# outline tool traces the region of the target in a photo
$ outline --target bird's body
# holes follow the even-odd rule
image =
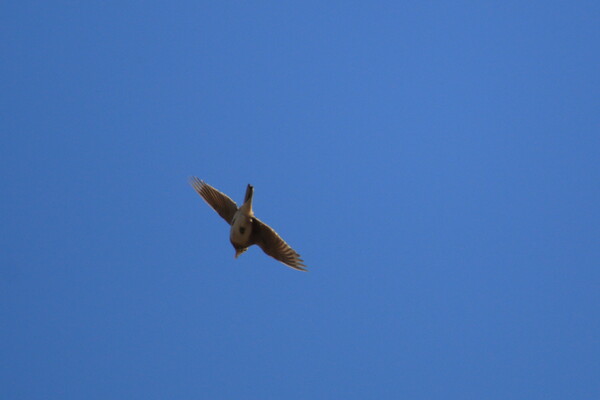
[[[266,254],[294,269],[305,271],[306,267],[300,257],[274,230],[254,216],[252,207],[253,193],[253,186],[248,184],[243,205],[238,208],[235,202],[229,197],[194,176],[189,182],[205,201],[224,219],[230,224],[230,241],[236,251],[235,256],[236,258],[244,252],[252,245],[256,244],[261,247]]]
[[[230,241],[236,250],[236,258],[245,251],[252,244],[251,240],[253,229],[252,219],[254,215],[252,208],[253,187],[248,184],[244,203],[236,212],[232,220],[230,232]]]
[[[235,218],[230,230],[230,241],[235,248],[241,250],[246,248],[249,246],[252,230],[252,220],[248,216],[240,214]]]

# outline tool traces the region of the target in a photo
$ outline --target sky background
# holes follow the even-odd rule
[[[596,1],[401,2],[281,1],[103,1],[7,1],[0,4],[0,182],[0,387],[2,399],[600,399],[600,3]],[[310,270],[306,274],[283,266],[254,247],[235,261],[227,226],[186,183],[193,174],[241,202],[247,183],[255,185],[254,211],[301,254]]]

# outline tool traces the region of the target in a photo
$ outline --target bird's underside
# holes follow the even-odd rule
[[[243,253],[249,247],[256,244],[268,255],[288,266],[297,270],[306,271],[306,267],[298,253],[293,249],[269,226],[255,217],[252,208],[253,187],[248,185],[244,202],[240,207],[229,197],[196,177],[192,177],[189,182],[207,204],[211,206],[230,226],[230,240],[236,251],[236,257]]]

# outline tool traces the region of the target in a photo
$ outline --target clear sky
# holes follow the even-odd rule
[[[599,1],[460,1],[456,2],[244,1],[4,1],[0,7],[0,179],[0,389],[5,399],[600,399],[600,5]],[[193,174],[241,202],[247,183],[255,185],[254,211],[302,255],[310,271],[304,274],[281,265],[254,247],[235,261],[227,226],[187,184]]]

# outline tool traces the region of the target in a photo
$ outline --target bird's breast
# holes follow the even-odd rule
[[[249,242],[252,228],[251,219],[246,216],[237,214],[234,218],[233,222],[231,226],[230,235],[230,240],[234,245],[243,246],[247,246]]]

